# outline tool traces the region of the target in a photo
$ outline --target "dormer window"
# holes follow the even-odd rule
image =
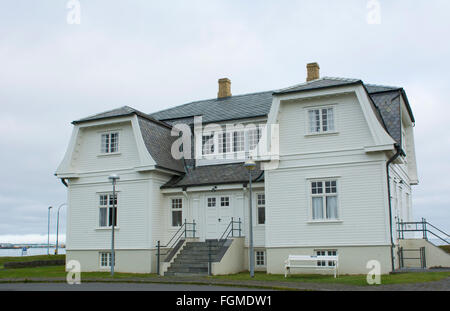
[[[335,131],[334,112],[334,107],[326,107],[324,108],[314,108],[308,110],[309,128],[309,134],[315,134],[326,133]]]
[[[117,153],[119,150],[118,151],[119,137],[119,133],[117,132],[111,132],[107,133],[102,133],[101,136],[101,154]]]
[[[260,127],[256,127],[249,129],[242,129],[209,134],[203,134],[202,139],[202,155],[217,155],[237,153],[254,150],[262,136],[262,131]]]

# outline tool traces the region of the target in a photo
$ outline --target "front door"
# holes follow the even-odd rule
[[[228,226],[231,220],[232,214],[231,201],[231,197],[226,195],[222,196],[215,196],[207,197],[206,200],[206,239],[219,239],[222,235]]]

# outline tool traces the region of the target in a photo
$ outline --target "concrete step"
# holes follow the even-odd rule
[[[170,267],[168,270],[168,272],[174,272],[191,273],[195,273],[208,272],[208,267],[173,267],[175,268]]]
[[[207,271],[205,274],[204,272],[200,273],[193,273],[175,272],[170,272],[168,271],[163,275],[168,276],[186,277],[199,276],[204,275],[204,276],[208,275]]]

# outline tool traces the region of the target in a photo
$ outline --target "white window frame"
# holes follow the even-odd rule
[[[108,269],[111,267],[112,257],[112,253],[110,252],[104,251],[106,252],[99,252],[99,265],[101,269]],[[117,261],[116,260],[117,254],[115,254],[114,262],[114,266],[115,266]],[[103,265],[104,261],[104,257],[102,256],[106,256],[106,265]]]
[[[265,250],[255,250],[255,266],[258,267],[265,267],[266,265],[266,254]],[[259,262],[258,253],[262,253],[263,259],[262,258],[263,262],[261,265]]]
[[[230,200],[231,200],[230,196],[220,196],[220,207],[230,207]],[[217,205],[217,201],[216,199],[216,203]]]
[[[255,195],[255,199],[256,217],[256,224],[260,226],[264,226],[266,222],[266,204],[265,193],[261,192],[257,192]],[[259,210],[260,208],[264,208],[264,223],[259,223]],[[264,195],[264,204],[260,204],[259,196],[261,195]]]
[[[98,203],[98,217],[97,228],[102,229],[111,229],[112,227],[112,223],[110,226],[109,221],[112,208],[113,210],[113,205],[111,204],[111,200],[113,196],[113,193],[98,193],[97,197]],[[115,229],[119,227],[118,225],[119,217],[118,218],[119,200],[118,194],[117,191],[115,195],[116,197],[115,204],[116,214],[115,225],[114,227]],[[106,225],[101,225],[101,209],[106,209]],[[106,205],[101,204],[103,195],[104,196],[106,196]]]
[[[173,228],[180,228],[183,224],[183,218],[184,210],[183,212],[184,203],[184,199],[181,197],[171,197],[169,201],[170,206],[169,211],[169,215],[170,227]],[[181,224],[178,226],[174,226],[173,223],[174,219],[173,218],[173,212],[181,212]],[[180,200],[181,206],[180,208],[174,208],[174,201],[176,200]]]
[[[257,146],[261,139],[263,132],[263,124],[256,124],[255,128],[235,129],[228,131],[225,130],[221,132],[217,131],[208,132],[201,135],[202,140],[201,145],[202,150],[201,154],[203,158],[220,155],[221,156],[243,153],[253,151]],[[213,151],[205,152],[211,148],[205,149],[204,146],[206,142],[209,142],[209,146],[213,146]],[[235,144],[235,140],[239,134],[239,144]],[[226,137],[224,145],[223,137]],[[256,134],[251,134],[251,132],[256,132]],[[257,137],[257,141],[255,141],[255,137]],[[205,140],[209,138],[209,141]],[[223,152],[224,148],[226,152]]]
[[[100,135],[100,154],[102,155],[119,154],[120,135],[118,130],[114,130],[114,131],[101,132]],[[112,138],[112,135],[116,135],[116,140],[115,149],[116,150],[112,151],[112,146],[111,142]],[[104,137],[107,137],[107,141],[106,139],[107,144],[108,145],[104,146]]]
[[[315,257],[316,255],[319,259],[322,256],[337,256],[338,254],[338,250],[336,249],[315,249],[314,251]],[[332,261],[328,261],[328,264],[326,261],[322,260],[318,260],[317,262],[317,266],[324,267],[334,267],[335,265],[336,264]]]
[[[333,134],[337,133],[337,112],[336,105],[328,105],[324,106],[318,106],[306,107],[305,109],[306,131],[306,136],[315,135]],[[329,125],[327,125],[327,130],[323,130],[324,123],[323,112],[324,109],[329,110],[327,109],[332,109],[333,121],[333,129],[329,130]],[[316,111],[314,110],[319,110],[319,131],[311,131],[311,128],[310,111]],[[328,114],[327,116],[327,121],[328,119]]]
[[[340,186],[339,178],[335,177],[330,177],[328,178],[319,178],[309,179],[307,183],[308,190],[309,204],[309,210],[310,216],[309,222],[313,223],[336,222],[341,222],[342,216],[341,214],[339,192],[340,193]],[[336,196],[336,206],[337,218],[327,218],[326,209],[326,196]],[[313,213],[313,197],[322,197],[322,212],[323,218],[314,218]],[[336,194],[332,193],[328,194],[326,192],[326,182],[336,182]],[[312,192],[312,187],[313,183],[317,183],[318,182],[322,182],[322,193],[318,193],[314,194]]]

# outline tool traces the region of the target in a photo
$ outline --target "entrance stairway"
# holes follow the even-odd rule
[[[430,237],[444,245],[449,245],[450,237],[447,233],[434,226],[423,218],[420,222],[397,222],[398,242],[399,250],[398,248],[399,270],[402,271],[407,271],[413,269],[418,270],[416,269],[445,268],[450,268],[450,254],[441,248],[429,241],[429,237]],[[410,234],[416,234],[421,232],[421,237],[411,236]]]
[[[204,275],[208,275],[209,262],[215,262],[220,261],[221,258],[225,253],[229,245],[225,240],[207,240],[204,242],[186,242],[184,246],[173,261],[168,269],[164,274],[166,276],[183,276]]]

